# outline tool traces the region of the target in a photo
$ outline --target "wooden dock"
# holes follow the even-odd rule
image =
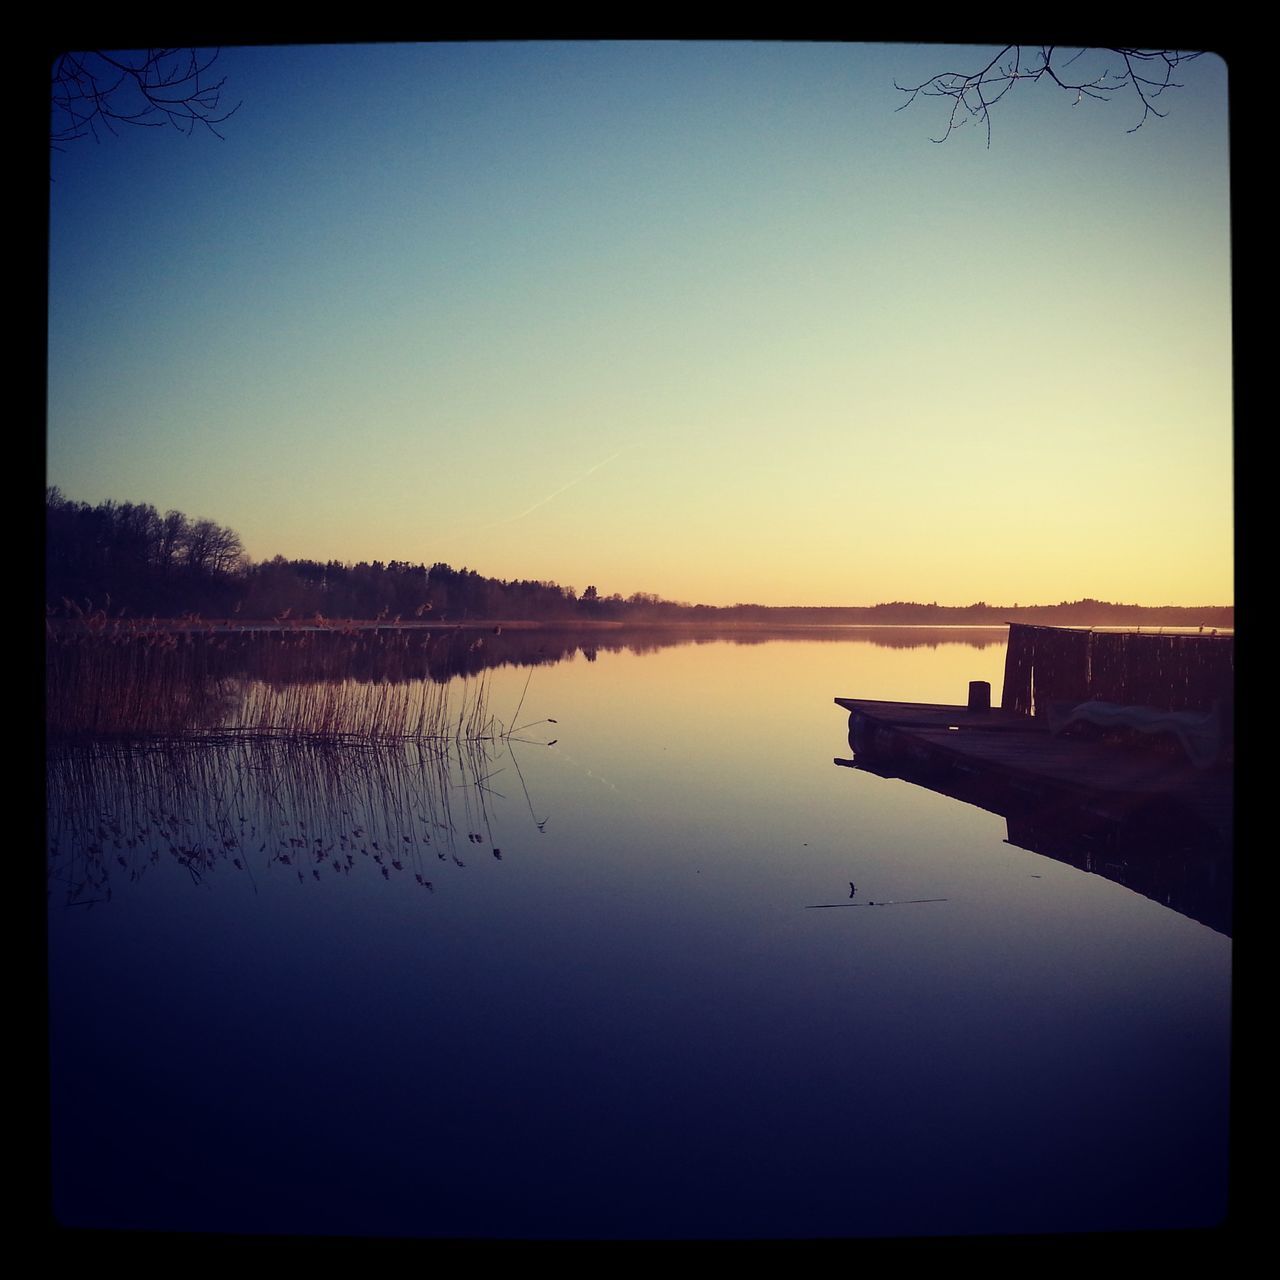
[[[1232,770],[1198,770],[1179,754],[1155,750],[1151,744],[1127,745],[1050,733],[1042,719],[1000,709],[972,710],[966,706],[878,701],[837,697],[834,702],[849,712],[849,739],[856,763],[890,775],[952,781],[977,795],[989,794],[994,802],[983,806],[1006,811],[1011,796],[1027,804],[1073,804],[1100,818],[1122,823],[1170,809],[1194,821],[1208,833],[1229,842],[1233,815]]]
[[[1004,817],[1009,843],[1105,877],[1229,936],[1233,917],[1233,785],[1231,769],[1203,772],[1176,756],[1150,749],[1049,734],[1042,720],[1002,710],[972,711],[968,707],[836,698],[836,703],[850,713],[850,743],[856,758],[834,762],[885,777],[897,778]]]
[[[849,715],[849,742],[855,758],[835,763],[907,781],[1005,817],[1009,842],[1109,878],[1229,935],[1233,908],[1234,778],[1230,713],[1234,692],[1234,639],[1220,636],[1116,634],[1010,623],[1001,707],[992,709],[988,683],[971,681],[967,706],[834,698]],[[1207,753],[1180,738],[1186,727],[1147,715],[1145,709],[1210,717],[1219,737]],[[1123,712],[1092,725],[1083,705],[1101,703]],[[1196,768],[1187,749],[1216,764],[1211,768]],[[1050,716],[1064,731],[1050,733]]]

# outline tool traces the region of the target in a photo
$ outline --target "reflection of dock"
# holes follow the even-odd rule
[[[1009,843],[1118,882],[1224,934],[1232,933],[1231,774],[1192,778],[1175,762],[1133,758],[1122,748],[1053,738],[1043,729],[1025,728],[1025,719],[996,711],[987,714],[988,728],[974,728],[968,709],[837,699],[851,714],[851,744],[858,758],[837,763],[921,786],[1005,817]]]
[[[1108,636],[1099,645],[1089,633],[1047,634],[1047,628],[1011,628],[1010,657],[1006,664],[1004,708],[988,708],[984,685],[970,707],[838,698],[834,702],[849,712],[849,742],[856,760],[837,760],[886,777],[898,777],[1006,817],[1009,842],[1116,880],[1222,932],[1230,932],[1234,785],[1231,765],[1197,769],[1171,736],[1104,733],[1092,726],[1077,725],[1063,733],[1050,733],[1047,715],[1028,714],[1031,701],[1047,708],[1098,697],[1098,686],[1105,678],[1110,694],[1143,692],[1148,707],[1160,696],[1153,675],[1170,682],[1164,708],[1200,708],[1229,691],[1231,653],[1222,642],[1170,645],[1164,636],[1156,647]]]

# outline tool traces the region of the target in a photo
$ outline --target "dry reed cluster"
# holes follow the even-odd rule
[[[246,688],[243,698],[223,732],[264,737],[298,737],[337,741],[347,739],[374,741],[438,739],[472,740],[502,736],[503,728],[488,712],[488,681],[483,676],[478,683],[463,684],[456,698],[452,686],[422,680],[395,684],[352,681],[272,684],[256,680]]]
[[[52,737],[252,736],[374,741],[497,737],[504,729],[489,713],[487,676],[461,683],[432,674],[440,656],[431,651],[432,638],[370,632],[351,636],[336,631],[272,632],[154,626],[133,621],[91,619],[71,626],[48,627],[46,645],[46,725]]]

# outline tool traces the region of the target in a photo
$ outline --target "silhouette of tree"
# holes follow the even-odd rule
[[[236,533],[207,519],[199,519],[189,525],[185,542],[185,563],[188,570],[199,575],[222,576],[230,574],[242,567],[243,551],[241,541]]]
[[[1132,96],[1141,108],[1140,118],[1127,132],[1135,132],[1153,115],[1162,119],[1166,114],[1155,102],[1167,90],[1183,87],[1172,78],[1180,66],[1203,55],[1199,52],[1172,49],[1146,50],[1128,47],[1064,49],[1057,46],[1006,45],[982,66],[972,71],[943,71],[916,85],[894,85],[910,97],[898,110],[911,105],[919,97],[940,97],[952,100],[945,129],[935,142],[944,142],[954,130],[974,119],[986,128],[988,148],[991,140],[991,110],[1018,82],[1048,80],[1062,90],[1073,95],[1076,104],[1087,98],[1103,101]]]
[[[211,72],[219,52],[187,48],[118,52],[96,51],[64,52],[52,64],[52,108],[50,139],[52,148],[90,135],[99,140],[99,125],[114,135],[119,124],[147,127],[173,126],[190,135],[201,125],[220,138],[219,127],[238,109],[239,103],[224,111],[222,101],[225,77],[217,78]]]
[[[179,511],[170,511],[162,518],[151,504],[103,502],[94,507],[66,499],[56,486],[46,490],[46,603],[56,606],[61,600],[89,601],[91,607],[113,601],[115,609],[126,605],[131,612],[173,612],[222,606],[236,590],[247,568],[239,535],[207,519],[191,521]]]

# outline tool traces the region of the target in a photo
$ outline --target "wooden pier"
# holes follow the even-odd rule
[[[1152,806],[1177,803],[1215,832],[1230,833],[1233,791],[1231,770],[1202,771],[1175,753],[1157,751],[1146,745],[1128,746],[1050,733],[1044,720],[1002,710],[974,711],[963,705],[940,705],[862,700],[840,697],[834,702],[849,712],[850,743],[858,763],[873,763],[877,772],[951,774],[985,784],[991,791],[1010,790],[1030,801],[1075,801],[1102,817],[1123,821]]]
[[[1043,721],[998,709],[976,713],[967,707],[836,698],[836,704],[849,712],[851,759],[835,759],[836,764],[911,783],[1004,817],[1009,843],[1115,881],[1229,936],[1232,932],[1233,773],[1229,767],[1205,772],[1174,754],[1137,746],[1051,735]]]
[[[1231,642],[1207,637],[1195,647],[1156,636],[1150,649],[1130,635],[1121,646],[1110,636],[1095,646],[1088,633],[1046,634],[1051,628],[1012,628],[1005,674],[1004,707],[990,708],[990,687],[979,681],[970,686],[969,703],[945,705],[836,697],[835,703],[849,713],[849,742],[854,758],[834,763],[913,783],[1006,817],[1010,842],[1110,877],[1225,932],[1230,932],[1231,858],[1234,829],[1234,777],[1228,715],[1222,760],[1212,768],[1196,767],[1174,734],[1112,731],[1085,722],[1062,727],[1061,708],[1075,700],[1098,699],[1099,681],[1144,694],[1146,705],[1169,711],[1221,710],[1231,691]],[[1170,686],[1162,696],[1155,674],[1162,674]],[[1050,732],[1051,711],[1059,732]]]

